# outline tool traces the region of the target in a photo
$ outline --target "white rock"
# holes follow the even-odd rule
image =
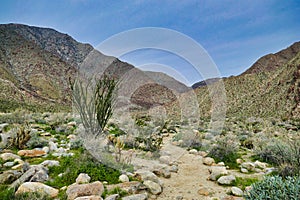
[[[254,162],[255,167],[262,169],[265,169],[267,166],[267,164],[259,161],[258,160]]]
[[[84,173],[80,173],[76,179],[76,183],[78,184],[82,184],[89,183],[91,179],[91,178],[88,174]]]
[[[45,166],[43,167],[48,167],[59,166],[59,161],[53,160],[47,160],[43,161],[40,165]]]
[[[195,149],[191,149],[190,151],[189,149],[189,153],[195,155],[199,152]]]
[[[241,164],[241,167],[246,169],[250,171],[254,171],[255,167],[255,164],[251,162],[245,162]]]
[[[241,168],[241,172],[244,173],[249,173],[249,171],[247,169],[243,168]]]
[[[52,151],[57,151],[57,143],[55,143],[52,141],[50,141],[48,145],[49,145],[49,150]]]
[[[227,167],[221,166],[212,166],[210,170],[209,170],[211,174],[210,173],[209,179],[213,181],[216,181],[218,177],[220,177],[222,175],[227,175],[228,173],[227,169],[225,168]]]
[[[129,182],[129,179],[127,175],[123,174],[119,176],[119,181],[124,182]]]
[[[0,156],[0,158],[4,161],[10,160],[21,159],[21,157],[15,154],[11,153],[2,153]]]
[[[172,161],[171,162],[171,157],[169,156],[161,156],[159,159],[160,162],[164,164],[170,165]]]
[[[46,185],[42,183],[36,182],[25,182],[19,187],[16,193],[17,194],[36,192],[41,192],[45,193],[51,197],[54,198],[58,195],[59,191],[59,190],[56,189]]]
[[[146,200],[148,196],[147,194],[134,194],[136,195],[132,195],[125,197],[123,197],[122,200]]]
[[[94,195],[90,195],[92,196],[84,196],[78,197],[74,200],[103,200],[102,197]]]
[[[42,149],[47,155],[50,151],[49,147],[43,147]]]
[[[210,157],[206,157],[204,158],[203,159],[203,164],[210,166],[214,164],[215,162],[216,161],[212,158]]]
[[[236,179],[234,175],[229,175],[227,176],[223,176],[218,179],[217,182],[222,185],[229,185],[233,183]]]
[[[68,200],[73,200],[77,198],[78,197],[92,195],[101,196],[104,191],[104,187],[102,183],[99,181],[97,181],[92,183],[86,184],[75,184],[68,186],[66,193],[68,197]]]
[[[161,193],[162,191],[162,189],[160,185],[159,184],[149,180],[145,180],[143,184],[149,189],[151,193],[157,195]]]
[[[235,196],[243,196],[243,192],[240,188],[236,187],[231,187],[231,193]]]
[[[5,167],[10,167],[14,166],[14,162],[7,162],[2,165]]]

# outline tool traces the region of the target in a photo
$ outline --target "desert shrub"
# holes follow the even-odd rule
[[[48,144],[47,140],[46,140],[42,138],[36,133],[32,133],[31,135],[30,133],[31,137],[29,140],[26,144],[26,146],[30,148],[31,149],[36,148],[40,148],[48,145]]]
[[[26,147],[26,143],[30,140],[31,136],[30,134],[31,130],[27,123],[26,125],[21,125],[18,127],[10,131],[14,132],[13,133],[12,136],[9,140],[8,144],[8,148],[12,148],[23,149]]]
[[[230,134],[223,136],[219,136],[219,137],[216,142],[217,143],[213,145],[208,154],[208,156],[209,156],[215,159],[216,162],[223,162],[227,165],[232,168],[238,168],[238,164],[236,163],[236,159],[240,157],[239,152],[238,154],[239,146],[239,142],[236,136],[231,134]]]
[[[47,182],[46,184],[52,186],[56,188],[60,188],[64,186],[73,184],[80,173],[87,173],[91,177],[91,181],[106,181],[110,184],[118,183],[118,177],[120,176],[120,172],[105,165],[100,163],[96,160],[87,152],[78,153],[71,157],[65,157],[60,160],[60,166],[49,167],[49,174],[53,179]],[[63,173],[62,177],[57,175]]]
[[[279,140],[279,139],[268,141],[266,145],[262,145],[256,149],[256,156],[262,160],[266,162],[268,162],[275,165],[279,167],[279,174],[284,177],[288,176],[292,176],[299,175],[300,171],[300,141],[298,137],[291,140]]]
[[[70,148],[71,150],[83,148],[83,141],[81,139],[78,139],[70,141]]]
[[[193,132],[192,130],[187,130],[181,129],[181,131],[177,133],[176,134],[173,138],[174,141],[181,141],[183,142],[179,145],[181,146],[190,149],[194,149],[201,150],[203,145],[202,144],[202,137],[200,133]]]
[[[92,79],[88,80],[86,83],[78,79],[71,83],[71,87],[74,106],[76,110],[79,114],[83,125],[86,131],[91,134],[98,135],[103,133],[104,128],[107,124],[112,115],[115,101],[115,91],[117,87],[117,82],[116,80],[105,75],[100,79],[96,80]]]
[[[288,177],[285,179],[279,176],[275,176],[271,177],[266,177],[263,181],[252,184],[252,188],[245,197],[246,199],[247,200],[264,200],[268,199],[273,200],[281,200],[283,199],[296,200],[300,199],[300,178],[298,177]]]

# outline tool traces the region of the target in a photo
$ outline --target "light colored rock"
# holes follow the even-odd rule
[[[231,193],[235,196],[243,196],[243,192],[240,188],[236,187],[231,187]]]
[[[217,163],[217,166],[225,166],[225,163],[224,162],[221,162]]]
[[[114,194],[112,195],[111,195],[105,198],[105,200],[117,200],[119,198],[119,194]]]
[[[130,181],[132,182],[127,182],[111,185],[106,185],[106,187],[108,191],[112,190],[116,188],[119,188],[131,194],[134,193],[138,192],[138,189],[140,189],[142,185],[139,181]]]
[[[30,182],[43,182],[47,181],[49,177],[48,174],[48,170],[45,168],[41,166],[37,166],[36,169],[36,171],[34,175],[30,178]]]
[[[210,192],[207,188],[203,187],[198,190],[198,194],[204,196],[209,196]]]
[[[46,153],[45,151],[36,149],[32,149],[34,150],[22,150],[18,151],[18,155],[20,156],[29,157],[39,157],[45,155]]]
[[[46,154],[50,152],[50,151],[49,147],[45,146],[47,147],[43,147],[42,149]]]
[[[58,195],[59,191],[59,190],[56,189],[46,185],[42,183],[34,182],[26,182],[21,185],[20,186],[17,191],[16,194],[28,193],[35,192],[41,192],[46,194],[53,198],[54,198]]]
[[[12,153],[2,153],[0,156],[0,158],[4,161],[13,160],[17,159],[21,159],[20,156],[16,155]]]
[[[170,178],[171,177],[171,173],[170,170],[166,169],[162,169],[161,171],[161,175],[165,178]]]
[[[13,162],[7,162],[2,165],[5,167],[10,167],[14,166],[15,163]]]
[[[256,168],[265,169],[267,168],[267,163],[259,162],[261,161],[256,160],[254,163],[254,164]]]
[[[74,121],[72,121],[70,122],[66,125],[71,126],[75,127],[76,126],[76,122]]]
[[[134,194],[136,195],[132,195],[125,197],[123,197],[122,200],[146,200],[148,196],[147,194]]]
[[[208,153],[204,151],[201,151],[197,153],[199,154],[199,155],[203,157],[206,157]]]
[[[60,166],[59,165],[59,161],[53,160],[47,160],[43,161],[40,165],[46,167]]]
[[[127,175],[123,174],[119,176],[119,181],[124,182],[129,182],[129,179]]]
[[[162,188],[161,187],[158,183],[148,180],[147,180],[142,183],[149,189],[151,193],[157,195],[161,193],[162,192]]]
[[[239,158],[237,159],[236,160],[237,165],[238,164],[242,164],[243,162],[243,160]]]
[[[68,186],[66,193],[68,197],[68,200],[73,200],[79,197],[90,195],[92,195],[101,196],[104,191],[104,187],[102,183],[99,181],[97,181],[92,183],[86,184],[76,184]]]
[[[222,185],[231,185],[236,179],[234,175],[230,175],[226,176],[223,176],[218,179],[217,182]]]
[[[103,200],[102,197],[94,195],[90,195],[92,196],[86,196],[78,197],[74,200]]]
[[[162,164],[166,164],[169,165],[173,162],[172,161],[170,156],[161,156],[159,159],[159,160]]]
[[[18,158],[14,160],[15,163],[24,164],[24,161]]]
[[[254,171],[255,167],[255,164],[251,162],[245,162],[241,164],[241,167],[247,169],[249,171]]]
[[[228,173],[227,169],[225,168],[227,167],[221,166],[212,166],[209,170],[211,174],[210,173],[209,179],[213,181],[216,181],[218,177],[220,177],[222,175],[227,175]]]
[[[244,173],[249,173],[249,171],[247,169],[243,168],[241,168],[241,172]]]
[[[4,171],[1,175],[0,173],[0,184],[9,184],[16,180],[17,179],[22,175],[21,172],[14,170],[6,170],[8,171]]]
[[[172,172],[177,173],[178,171],[178,166],[177,165],[173,165],[171,166],[169,171]]]
[[[203,159],[203,164],[210,166],[214,164],[215,162],[216,161],[212,158],[210,157],[206,157],[204,158]]]
[[[188,151],[190,152],[189,153],[194,155],[198,154],[198,151],[196,149],[192,149]]]
[[[78,184],[82,184],[89,183],[91,179],[91,178],[88,174],[84,173],[80,173],[76,179],[76,183]]]
[[[140,179],[144,181],[148,180],[158,183],[160,183],[160,181],[158,177],[152,172],[143,170],[139,170],[135,172],[135,176],[140,177]]]
[[[52,141],[51,140],[48,144],[50,152],[51,151],[57,151],[58,147],[57,149],[57,143],[55,143]]]
[[[15,170],[20,169],[22,169],[24,164],[23,162],[22,164],[18,164],[12,167],[11,169]]]

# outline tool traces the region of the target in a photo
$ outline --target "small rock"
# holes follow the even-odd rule
[[[236,160],[237,165],[238,164],[242,164],[243,162],[243,160],[239,158],[237,159]]]
[[[208,153],[204,151],[201,151],[197,153],[199,154],[199,155],[203,157],[206,157]]]
[[[105,198],[105,200],[117,200],[119,198],[119,194],[114,194],[112,195],[111,195]]]
[[[86,196],[78,197],[74,200],[103,200],[102,197],[94,195],[90,196]]]
[[[210,166],[214,164],[215,162],[216,161],[212,158],[210,157],[206,157],[204,158],[203,159],[203,164]]]
[[[235,196],[243,196],[243,192],[240,188],[236,187],[231,187],[231,193]]]
[[[162,188],[161,187],[158,183],[148,180],[145,180],[143,184],[149,189],[151,193],[157,195],[161,193],[162,192]]]
[[[254,162],[255,167],[262,169],[265,169],[267,166],[267,164],[259,161],[258,160]]]
[[[161,156],[159,159],[159,161],[163,164],[165,164],[170,165],[172,161],[171,162],[171,157],[169,156]]]
[[[223,176],[218,179],[217,182],[222,185],[231,185],[236,179],[234,175],[230,175],[226,176]]]
[[[155,182],[159,184],[160,182],[159,178],[152,172],[143,170],[139,170],[135,172],[135,176],[140,177],[140,179],[144,181],[149,180]]]
[[[43,161],[40,165],[46,167],[60,166],[59,165],[59,161],[53,160],[47,160]]]
[[[71,126],[75,127],[76,126],[76,122],[74,121],[72,121],[70,122],[66,125]]]
[[[46,154],[50,152],[50,151],[49,147],[43,147],[42,149]]]
[[[24,161],[20,159],[18,159],[18,158],[14,160],[15,163],[24,164]]]
[[[225,163],[224,162],[221,162],[217,163],[217,166],[225,166]]]
[[[136,195],[126,196],[128,197],[123,197],[122,200],[146,200],[147,198],[147,194],[134,194]]]
[[[241,168],[241,172],[244,173],[249,173],[249,171],[247,169],[243,168]]]
[[[57,143],[55,143],[52,141],[51,140],[48,144],[50,152],[51,151],[57,151]]]
[[[18,164],[12,167],[11,169],[15,170],[20,169],[22,169],[24,164],[23,162],[22,164]]]
[[[17,194],[27,193],[36,192],[42,192],[50,196],[50,197],[54,198],[58,195],[59,191],[59,190],[56,189],[46,185],[42,183],[34,182],[25,182],[19,187],[16,193]]]
[[[14,166],[14,162],[7,162],[2,165],[5,167],[10,167]]]
[[[250,162],[245,162],[241,164],[241,167],[247,169],[249,171],[254,171],[255,167],[254,163]]]
[[[169,171],[172,172],[177,173],[178,171],[178,166],[176,165],[172,165]]]
[[[227,175],[228,173],[226,167],[222,166],[212,166],[210,170],[209,170],[211,174],[210,173],[209,179],[213,181],[216,181],[218,177],[220,177],[222,175]]]
[[[161,173],[164,178],[170,178],[171,176],[170,170],[166,169],[162,169]]]
[[[17,159],[21,159],[20,156],[16,155],[12,153],[2,153],[0,156],[0,158],[4,161],[13,160]]]
[[[22,150],[18,151],[18,155],[20,156],[29,157],[39,157],[45,155],[46,153],[45,151],[36,149],[32,149],[34,150]]]
[[[119,181],[124,182],[129,182],[129,179],[127,175],[123,174],[119,176]]]
[[[196,149],[192,149],[188,151],[190,152],[189,153],[194,155],[198,154],[198,151]]]
[[[40,135],[46,137],[50,137],[51,135],[51,133],[47,132],[43,132],[45,133],[41,133]]]
[[[68,197],[68,200],[73,200],[78,197],[84,196],[91,195],[101,196],[104,191],[104,187],[102,183],[99,181],[97,181],[92,183],[86,184],[79,184],[81,185],[76,184],[68,186],[66,193]]]
[[[204,187],[203,187],[198,190],[198,194],[204,196],[208,196],[210,193],[208,189]]]
[[[91,179],[91,178],[88,174],[84,173],[80,173],[76,179],[76,183],[78,184],[82,184],[89,183]]]

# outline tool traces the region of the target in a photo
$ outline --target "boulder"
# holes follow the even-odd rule
[[[2,153],[0,156],[0,158],[4,161],[13,160],[17,159],[21,159],[20,156],[16,155],[12,153]]]
[[[88,174],[82,173],[80,173],[76,179],[76,183],[78,184],[82,184],[89,183],[91,179],[91,178]]]
[[[210,166],[214,164],[215,164],[215,160],[213,158],[209,157],[205,157],[204,159],[203,157],[203,164]]]
[[[22,173],[16,170],[7,170],[9,171],[5,171],[1,174],[0,175],[0,184],[9,184],[16,180],[17,179],[22,175]]]
[[[39,157],[45,155],[46,153],[45,151],[36,149],[32,149],[34,150],[22,150],[18,151],[18,155],[20,156],[29,157]]]
[[[124,182],[129,182],[129,179],[127,175],[123,174],[119,176],[119,181]]]
[[[101,196],[104,191],[104,187],[102,183],[100,181],[96,181],[96,182],[85,184],[75,184],[68,186],[66,193],[68,197],[68,200],[73,200],[77,198],[77,197],[90,196],[92,195]]]
[[[162,192],[162,188],[161,187],[158,183],[148,180],[145,180],[143,184],[148,188],[151,193],[157,195],[161,193]]]
[[[225,168],[227,167],[221,166],[212,166],[210,170],[209,168],[210,173],[211,173],[209,177],[209,180],[216,181],[218,177],[222,176],[223,175],[227,175],[228,173],[227,169]]]
[[[235,196],[243,196],[243,192],[240,188],[236,187],[231,187],[231,193]]]
[[[59,190],[56,189],[46,185],[42,183],[34,182],[26,182],[22,184],[21,184],[17,191],[16,190],[16,194],[29,193],[34,192],[38,192],[46,194],[51,197],[54,198],[58,195],[59,191]]]
[[[223,176],[218,179],[217,182],[222,185],[229,185],[233,184],[233,183],[236,179],[234,175],[230,175],[226,176]]]

